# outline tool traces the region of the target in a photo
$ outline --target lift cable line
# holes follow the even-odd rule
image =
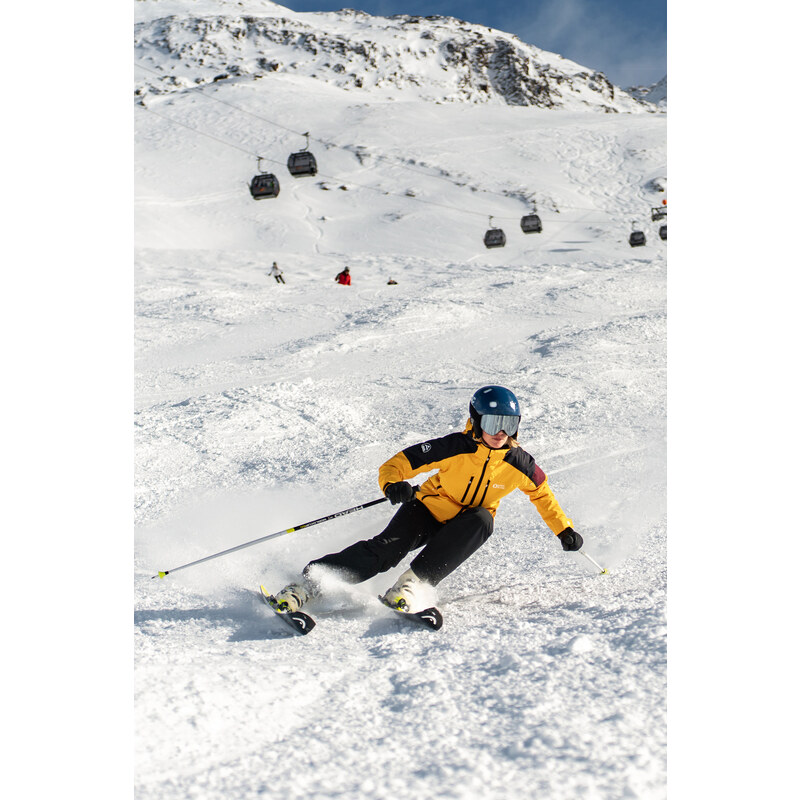
[[[243,152],[256,158],[262,158],[252,151],[231,143],[213,135],[207,133],[185,123],[167,116],[148,107],[139,105],[138,107],[172,124],[178,125],[194,132],[200,135],[237,150]],[[271,159],[262,159],[266,161]]]
[[[485,212],[470,210],[444,203],[428,200],[404,193],[394,192],[315,171],[313,174],[331,181],[345,183],[355,187],[432,206],[474,216],[485,217]],[[186,87],[188,91],[197,92],[200,97],[220,103],[242,113],[296,135],[306,137],[307,145],[309,141],[315,141],[329,148],[335,148],[353,152],[354,145],[343,145],[310,136],[308,132],[299,132],[221,99],[202,93],[203,86]],[[265,161],[282,165],[283,162],[261,155],[165,115],[140,102],[137,106],[168,122],[178,125],[219,143],[237,150],[257,159],[260,168],[260,162]],[[370,157],[385,161],[396,167],[430,178],[440,178],[460,188],[465,186],[446,176],[433,174],[416,169],[384,155],[376,154]],[[603,225],[618,225],[614,220],[581,220],[584,224]],[[506,194],[482,188],[478,191],[507,199],[515,199]],[[607,213],[599,209],[568,206],[564,206],[568,210]],[[575,220],[549,218],[548,224],[558,224],[571,225]],[[164,74],[134,62],[134,66],[163,78]],[[517,221],[519,217],[492,215],[500,220]],[[535,214],[522,216],[523,223],[527,222]],[[537,233],[541,230],[541,219],[538,219]],[[527,233],[527,225],[523,224],[523,231]]]
[[[485,213],[417,197],[347,180],[324,173],[317,173],[318,176],[332,182],[346,183],[351,186],[406,200],[425,204],[464,214],[486,218]],[[179,126],[257,159],[257,161],[266,161],[283,166],[283,162],[260,155],[239,145],[230,142],[154,110],[147,106],[137,104],[137,107],[168,122]],[[558,219],[550,219],[547,224],[572,224],[576,220]],[[581,220],[587,224],[617,224],[612,221],[604,220],[591,221]],[[493,215],[493,218],[512,221],[518,218]],[[586,209],[594,211],[598,209]]]
[[[209,84],[200,86],[185,87],[186,91],[190,91],[207,100],[219,103],[267,124],[272,125],[300,137],[306,137],[307,141],[317,142],[327,148],[344,150],[349,153],[355,153],[358,158],[357,145],[344,145],[321,138],[310,136],[308,132],[298,131],[236,105],[220,98],[207,94],[203,91]],[[366,154],[371,158],[388,163],[397,168],[429,178],[443,180],[459,188],[464,188],[465,184],[459,183],[457,179],[446,175],[438,175],[434,173],[413,167],[393,157],[378,153],[379,154]],[[507,194],[482,187],[479,191],[507,199],[513,199]],[[165,77],[163,73],[135,62],[134,66],[139,68],[159,77]],[[599,209],[568,206],[570,210],[596,211]],[[516,220],[516,217],[501,217],[499,219]],[[485,216],[479,212],[467,212],[477,214]]]
[[[205,99],[220,103],[249,116],[272,125],[299,136],[303,136],[304,134],[254,113],[246,109],[242,108],[220,98],[207,95],[201,91],[206,87],[205,86],[185,87],[187,91],[194,92]],[[145,66],[134,61],[134,66],[159,77],[167,77],[163,73]],[[327,146],[337,146],[332,144],[331,145],[321,140],[313,139]]]
[[[384,195],[398,197],[407,200],[431,205],[460,213],[483,217],[487,216],[482,212],[478,212],[447,204],[415,197],[344,179],[323,173],[317,173],[318,177],[324,178],[333,182],[346,183],[351,186],[380,193]],[[283,162],[263,156],[203,131],[199,129],[155,111],[148,106],[136,106],[166,121],[175,124],[192,131],[200,135],[249,155],[260,161],[267,161],[277,164],[283,164]],[[516,219],[516,217],[499,217],[503,219]]]
[[[307,142],[311,141],[316,142],[330,149],[339,149],[352,153],[360,146],[356,145],[344,145],[316,137],[310,136],[308,132],[300,132],[222,99],[202,92],[208,84],[200,86],[185,87],[187,91],[195,92],[201,97],[207,100],[220,103],[263,122],[298,136],[307,138]],[[438,175],[411,166],[384,154],[368,154],[370,158],[387,162],[396,167],[430,178],[440,179],[459,187],[463,186],[453,178],[445,175]],[[134,66],[160,77],[165,77],[162,73],[134,62]],[[508,197],[501,193],[485,189],[481,191],[503,197]]]

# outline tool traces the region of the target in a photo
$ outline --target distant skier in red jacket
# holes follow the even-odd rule
[[[337,274],[334,280],[340,284],[348,286],[351,285],[351,279],[350,274],[349,267],[345,267],[344,270]]]

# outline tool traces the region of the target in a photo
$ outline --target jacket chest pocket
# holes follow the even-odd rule
[[[467,497],[469,496],[470,490],[475,479],[475,475],[471,475],[468,480],[464,492],[459,501],[462,505],[467,504]]]
[[[467,486],[460,501],[462,505],[469,506],[481,506],[485,498],[491,482],[491,474],[495,471],[490,468],[491,455],[480,464],[480,471],[471,475],[468,481]]]

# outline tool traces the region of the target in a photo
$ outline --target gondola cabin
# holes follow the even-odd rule
[[[254,176],[250,184],[250,191],[253,198],[257,200],[260,199],[273,198],[277,197],[280,191],[280,187],[278,179],[273,173],[261,173]]]
[[[629,238],[629,243],[631,247],[644,246],[646,243],[646,238],[644,232],[640,231],[632,231]]]
[[[651,209],[651,220],[656,221],[661,219],[667,217],[667,209],[664,207],[655,207]]]
[[[504,247],[506,243],[506,238],[503,230],[498,228],[491,228],[484,234],[484,244],[487,248],[492,249],[490,248]]]
[[[520,222],[522,231],[527,234],[530,233],[535,233],[542,232],[542,223],[540,217],[535,214],[530,214],[522,217]]]
[[[667,225],[665,224],[659,227],[659,237],[663,240],[667,241]]]
[[[317,164],[314,155],[310,152],[305,150],[290,154],[287,164],[287,168],[294,177],[311,176],[317,175]]]

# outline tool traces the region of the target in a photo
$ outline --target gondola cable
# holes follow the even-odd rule
[[[259,160],[269,161],[278,164],[283,163],[257,154],[244,148],[221,139],[196,128],[155,111],[148,107],[139,105],[138,107],[173,124],[179,125],[200,135],[228,146],[252,156]],[[358,188],[379,192],[384,195],[392,196],[439,207],[461,213],[484,217],[484,213],[465,209],[454,206],[394,192],[372,186],[357,183],[349,180],[349,184]],[[342,183],[342,180],[337,177],[318,172],[318,176],[334,182]],[[502,217],[499,219],[516,219]]]
[[[137,107],[162,119],[172,124],[178,125],[200,135],[249,155],[257,159],[277,164],[282,164],[282,162],[260,155],[252,151],[226,141],[220,138],[178,120],[174,119],[154,110],[148,106],[138,105]],[[359,188],[378,192],[384,195],[398,197],[410,201],[422,203],[457,212],[482,217],[486,216],[484,212],[474,211],[451,205],[407,195],[376,187],[357,183],[353,181],[346,181],[351,185]],[[319,177],[335,182],[344,183],[341,178],[323,173],[317,173]],[[515,221],[517,217],[493,215],[497,219],[509,221]],[[551,222],[570,224],[574,221],[566,220],[551,220]],[[614,224],[607,221],[588,221],[592,224]]]
[[[311,136],[306,132],[300,132],[236,105],[220,98],[202,92],[209,84],[198,86],[185,87],[187,91],[195,92],[202,98],[225,105],[235,110],[300,137],[306,137],[307,141],[314,141],[328,148],[334,148],[352,152],[358,145],[343,145],[327,140]],[[373,154],[369,157],[388,162],[397,168],[430,178],[444,180],[460,189],[465,185],[448,176],[434,174],[417,169],[383,154]],[[604,212],[599,209],[573,206],[560,206],[563,210]],[[158,77],[167,77],[163,73],[135,62],[134,66],[146,71]],[[493,195],[507,199],[511,199],[507,193],[481,188],[481,192]],[[592,224],[619,224],[613,221],[599,221]],[[498,217],[502,219],[513,221],[518,217]],[[568,221],[551,219],[547,222],[566,222]],[[482,216],[486,216],[481,212],[466,212]],[[519,194],[525,194],[525,190],[519,190]],[[143,107],[150,109],[142,103]],[[273,163],[281,163],[274,160]]]
[[[327,148],[333,148],[352,152],[358,145],[342,145],[331,141],[309,136],[307,132],[300,132],[236,105],[220,98],[206,94],[202,91],[209,83],[201,86],[185,87],[187,91],[195,92],[204,99],[220,103],[249,116],[298,136],[305,136],[307,140],[316,142]],[[381,161],[385,161],[398,168],[429,178],[444,180],[459,188],[463,188],[464,184],[446,175],[438,175],[415,168],[383,154],[371,154],[370,157]],[[161,73],[134,61],[134,66],[144,70],[159,77],[166,77]],[[479,191],[508,199],[509,194],[482,188]],[[594,209],[575,209],[579,210],[596,210]],[[524,190],[520,190],[521,194],[525,194]]]
[[[140,101],[138,107],[172,124],[178,125],[212,140],[256,158],[258,162],[266,161],[276,164],[282,164],[282,162],[266,157],[238,145],[232,143],[156,111]],[[423,199],[406,193],[402,194],[352,181],[346,181],[352,186],[429,205],[464,214],[485,217],[485,212],[473,211],[443,203]],[[243,113],[292,133],[302,136],[330,147],[349,150],[350,147],[311,137],[306,132],[301,133],[255,114],[223,100],[200,93],[200,96],[223,104]],[[453,182],[445,176],[439,176],[421,172],[405,165],[394,162],[395,166],[430,177],[439,178]],[[582,220],[585,224],[604,225],[614,225],[619,224],[612,220]],[[550,219],[547,224],[573,224],[575,220],[559,219]],[[342,182],[340,178],[322,173],[313,172],[321,177],[335,182]],[[481,188],[480,191],[508,199],[508,195]],[[518,217],[492,215],[499,220],[516,221]],[[564,206],[570,210],[599,211],[594,209],[569,206]],[[157,75],[161,74],[140,64],[134,64],[142,69]],[[197,91],[204,87],[188,87],[189,91]],[[388,157],[379,155],[375,158],[391,161]],[[264,196],[278,196],[276,192]],[[253,192],[253,182],[250,190]],[[253,181],[260,177],[256,176]]]

